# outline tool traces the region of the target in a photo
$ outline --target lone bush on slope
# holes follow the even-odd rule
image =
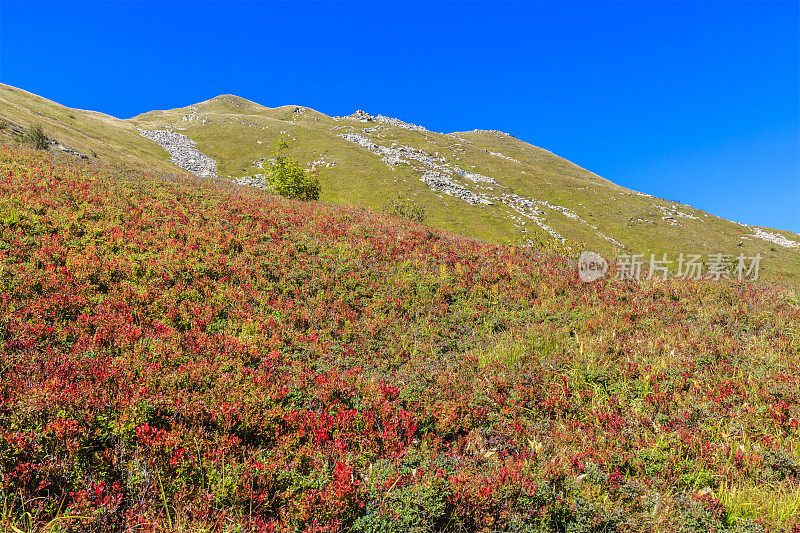
[[[299,163],[285,154],[289,144],[282,139],[275,143],[276,153],[270,167],[271,174],[269,178],[269,185],[279,194],[285,197],[307,201],[319,199],[321,189],[319,181],[315,171],[305,172]]]

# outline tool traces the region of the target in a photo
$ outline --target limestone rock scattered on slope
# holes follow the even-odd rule
[[[138,129],[141,135],[159,144],[169,153],[171,161],[179,167],[200,177],[217,178],[217,162],[198,150],[195,142],[184,135],[168,130],[148,130]]]

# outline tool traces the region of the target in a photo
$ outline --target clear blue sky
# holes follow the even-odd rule
[[[514,2],[510,3],[270,2],[20,2],[0,0],[0,80],[73,107],[92,109],[125,118],[150,110],[180,107],[229,92],[271,107],[288,104],[306,105],[330,115],[346,115],[359,108],[421,124],[435,131],[499,129],[563,156],[623,186],[685,203],[733,220],[800,232],[800,6],[798,2]]]

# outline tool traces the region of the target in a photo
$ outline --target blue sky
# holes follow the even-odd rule
[[[271,107],[297,103],[334,116],[362,109],[418,123],[436,131],[498,129],[552,151],[623,186],[687,204],[733,220],[800,232],[800,3],[795,2],[441,2],[141,2],[57,2],[0,0],[0,80],[73,107],[92,109],[125,118],[150,110],[180,107],[229,92]]]

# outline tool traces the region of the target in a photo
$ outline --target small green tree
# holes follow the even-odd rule
[[[44,132],[41,126],[37,124],[32,127],[25,136],[25,141],[33,145],[35,149],[43,150],[47,150],[49,146],[48,142],[48,138]]]
[[[270,171],[269,184],[277,193],[285,197],[307,201],[319,199],[321,189],[316,170],[306,172],[298,162],[286,155],[289,146],[286,140],[282,139],[275,143],[276,152],[272,161],[269,166]]]

